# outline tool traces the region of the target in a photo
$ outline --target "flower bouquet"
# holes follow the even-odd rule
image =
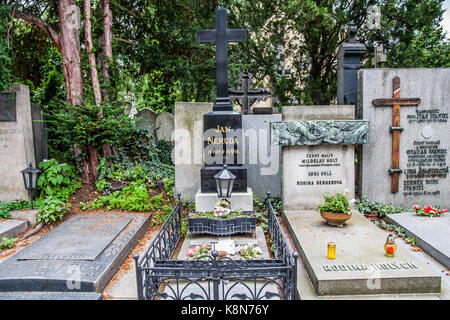
[[[439,216],[443,216],[447,211],[447,209],[445,208],[441,209],[439,208],[435,208],[430,205],[424,206],[423,207],[419,205],[414,205],[413,209],[414,209],[417,215],[424,216],[432,217]]]
[[[210,254],[211,248],[210,246],[206,244],[202,244],[201,246],[197,246],[188,248],[187,255],[188,258],[192,258],[196,260],[201,260],[206,258],[203,256],[206,256]]]

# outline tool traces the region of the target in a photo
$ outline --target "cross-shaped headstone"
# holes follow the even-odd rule
[[[257,100],[265,100],[271,96],[271,93],[266,89],[262,88],[258,88],[255,90],[249,90],[249,88],[252,83],[252,74],[248,72],[246,67],[241,75],[240,73],[240,78],[242,87],[241,91],[230,88],[229,91],[229,95],[230,99],[237,99],[241,100],[242,114],[249,114],[249,107]]]
[[[401,106],[416,106],[420,104],[421,100],[418,98],[400,98],[400,77],[393,77],[393,98],[375,99],[372,102],[375,107],[379,107],[392,106],[392,125],[389,130],[392,134],[392,156],[391,167],[388,172],[391,176],[391,193],[398,193],[399,175],[402,171],[399,167],[400,135],[403,129],[400,125],[400,112]]]
[[[246,41],[247,35],[247,29],[227,29],[227,9],[215,9],[216,27],[214,30],[201,30],[196,32],[197,43],[203,43],[216,42],[216,79],[217,93],[216,102],[213,108],[214,111],[232,111],[232,106],[229,101],[228,84],[228,42],[239,42]]]
[[[382,68],[384,62],[388,61],[387,60],[387,57],[384,51],[383,45],[379,45],[381,46],[376,46],[374,49],[374,56],[372,59],[372,63],[376,69],[377,66],[377,63],[380,63]]]

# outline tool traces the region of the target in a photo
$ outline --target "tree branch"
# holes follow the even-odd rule
[[[26,21],[41,29],[52,41],[58,50],[61,52],[61,47],[60,38],[58,34],[49,24],[42,20],[34,16],[24,12],[18,11],[13,8],[12,11],[12,15],[16,18]]]

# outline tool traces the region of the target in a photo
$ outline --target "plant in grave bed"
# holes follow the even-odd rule
[[[324,196],[324,202],[318,205],[318,209],[323,219],[325,219],[329,225],[338,226],[344,224],[352,215],[349,202],[347,197],[345,194],[337,193],[333,195],[326,193]]]
[[[370,217],[377,218],[375,217],[381,218],[385,217],[387,213],[388,214],[399,213],[405,211],[405,208],[387,205],[381,202],[373,202],[368,200],[367,196],[365,196],[360,199],[355,199],[355,208],[361,213],[370,218]]]
[[[442,209],[438,207],[433,207],[430,205],[424,206],[418,205],[414,205],[414,207],[413,208],[417,215],[423,216],[434,217],[444,216],[447,211],[447,207]]]
[[[17,240],[17,238],[8,238],[4,237],[3,237],[1,242],[0,240],[0,251],[12,248]]]
[[[205,260],[209,258],[206,256],[209,256],[211,252],[211,248],[210,246],[206,244],[202,244],[201,246],[197,246],[188,248],[186,257],[196,260]]]
[[[261,249],[255,244],[250,244],[252,245],[247,245],[243,246],[243,248],[238,251],[238,254],[247,260],[251,260],[259,257],[262,253]]]

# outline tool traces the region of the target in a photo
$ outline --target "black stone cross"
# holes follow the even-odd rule
[[[229,101],[228,84],[228,42],[239,42],[246,41],[247,35],[247,29],[227,29],[227,9],[216,9],[215,11],[216,23],[215,21],[216,27],[214,30],[205,30],[197,31],[196,36],[198,43],[203,43],[216,42],[216,79],[217,93],[216,102],[213,108],[213,111],[232,111],[232,106]]]
[[[229,91],[230,99],[240,99],[242,108],[242,114],[249,114],[249,108],[252,104],[250,100],[256,101],[257,100],[265,100],[271,96],[270,92],[266,89],[260,88],[255,89],[257,90],[249,90],[250,84],[252,84],[252,74],[248,72],[246,67],[243,72],[240,76],[242,87],[242,91],[235,90],[230,88]]]

